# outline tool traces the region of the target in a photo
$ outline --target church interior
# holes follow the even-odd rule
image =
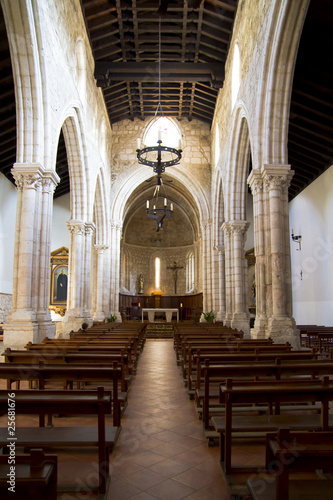
[[[3,498],[37,498],[69,500],[73,498],[125,500],[263,500],[332,498],[333,492],[333,425],[331,405],[333,390],[333,138],[332,43],[333,3],[328,0],[9,0],[0,0],[1,73],[0,78],[0,397],[0,491]]]

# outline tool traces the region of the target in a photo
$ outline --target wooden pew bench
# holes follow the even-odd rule
[[[309,498],[313,499],[332,498],[333,494],[333,480],[313,478],[307,478],[303,473],[315,473],[316,470],[333,471],[333,432],[291,432],[287,429],[281,429],[276,433],[267,433],[266,438],[266,454],[265,465],[266,473],[252,475],[246,483],[254,500],[290,500]],[[291,473],[302,473],[303,477],[301,481],[290,478]]]
[[[232,467],[231,457],[232,453],[232,436],[251,437],[251,433],[264,433],[273,432],[282,427],[288,427],[293,430],[302,431],[327,431],[333,429],[333,415],[329,415],[329,401],[333,401],[333,382],[329,381],[327,376],[324,380],[306,381],[285,380],[247,383],[243,382],[236,383],[229,379],[220,387],[221,398],[225,403],[225,416],[212,418],[214,427],[220,436],[220,459],[222,468],[227,475],[237,472],[250,472],[259,467]],[[321,402],[321,414],[280,414],[280,403],[295,403],[304,403]],[[234,405],[247,403],[266,404],[272,404],[276,406],[274,415],[234,415]]]
[[[10,498],[22,500],[56,500],[57,496],[57,456],[48,454],[45,455],[42,449],[32,449],[29,455],[15,454],[15,458],[14,465],[9,465],[13,463],[10,455],[0,455],[0,498],[5,499]],[[14,470],[9,468],[14,466]],[[12,478],[11,482],[7,482]]]
[[[20,446],[28,448],[39,447],[43,448],[86,447],[98,447],[98,465],[99,477],[98,494],[106,498],[109,479],[109,455],[115,444],[121,427],[105,426],[105,416],[111,414],[111,404],[112,398],[111,391],[105,391],[101,386],[95,391],[81,391],[21,390],[9,394],[8,391],[0,391],[0,415],[6,415],[8,410],[8,397],[15,402],[15,415],[34,415],[39,414],[41,427],[22,427],[15,429],[15,436]],[[61,414],[68,415],[97,415],[97,427],[43,427],[43,414],[58,414],[61,408]],[[8,446],[8,427],[0,429],[0,445],[6,453]]]
[[[213,414],[220,414],[225,412],[225,402],[220,400],[220,391],[219,386],[224,383],[228,379],[248,381],[263,380],[275,380],[291,378],[314,378],[320,376],[333,374],[333,363],[328,361],[306,360],[284,360],[282,356],[274,361],[238,362],[223,364],[210,364],[208,359],[202,369],[204,380],[204,385],[202,389],[200,385],[196,390],[196,404],[198,408],[201,404],[203,425],[206,432],[210,431],[210,416]],[[316,409],[315,405],[296,405],[283,408],[286,409],[303,410],[308,409]],[[270,409],[267,405],[259,408],[253,404],[253,411],[265,412]],[[248,407],[243,404],[236,411],[248,411]],[[215,434],[207,434],[207,437],[213,438]],[[216,402],[215,406],[212,406],[212,400]]]
[[[194,348],[190,355],[185,384],[188,388],[189,396],[194,396],[196,388],[200,388],[201,382],[203,382],[202,368],[206,360],[208,360],[210,364],[228,364],[236,362],[246,362],[253,361],[255,364],[259,361],[274,361],[278,358],[285,360],[305,360],[316,359],[318,358],[318,354],[315,349],[309,350],[296,351],[282,350],[279,352],[255,349],[252,352],[248,350],[237,352],[227,352],[218,349],[213,352],[205,349],[196,349]]]
[[[39,390],[45,389],[46,381],[50,381],[57,380],[66,381],[66,387],[74,382],[84,382],[88,381],[100,384],[103,382],[112,384],[112,405],[113,425],[120,428],[121,422],[121,406],[124,408],[127,402],[127,393],[118,392],[118,385],[121,374],[120,368],[115,363],[112,367],[106,366],[95,366],[91,365],[87,366],[75,365],[28,365],[5,363],[0,363],[0,379],[7,380],[7,390],[12,391],[11,384],[15,381],[37,381]],[[51,425],[50,417],[47,425]]]
[[[5,357],[5,363],[22,364],[32,364],[37,365],[41,362],[45,364],[60,364],[73,365],[77,364],[84,365],[95,365],[99,366],[102,365],[112,366],[116,362],[121,370],[121,376],[119,382],[121,391],[127,393],[131,376],[128,372],[127,367],[127,357],[124,353],[120,354],[114,354],[105,352],[87,353],[74,352],[72,353],[62,353],[57,351],[47,352],[12,350],[8,347],[5,352],[1,355]]]

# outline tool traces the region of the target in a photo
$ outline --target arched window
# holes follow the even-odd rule
[[[156,146],[158,139],[162,140],[163,145],[169,147],[180,148],[180,144],[181,138],[178,130],[175,124],[169,119],[165,117],[161,117],[154,121],[153,124],[148,129],[144,139],[144,144],[147,146]]]
[[[190,252],[187,257],[186,262],[186,270],[185,268],[186,274],[186,292],[190,292],[194,290],[194,280],[195,282],[194,275],[194,256],[193,252]]]
[[[159,290],[160,288],[160,258],[156,257],[155,260],[155,290]]]

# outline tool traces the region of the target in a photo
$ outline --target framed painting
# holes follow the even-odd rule
[[[57,309],[61,310],[66,309],[67,302],[68,280],[68,248],[63,247],[51,253],[50,278],[50,308],[56,311]]]

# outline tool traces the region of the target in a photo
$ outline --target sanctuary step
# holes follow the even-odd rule
[[[173,325],[167,324],[159,324],[153,323],[149,324],[148,322],[146,329],[146,338],[173,338],[173,336],[174,330]]]

